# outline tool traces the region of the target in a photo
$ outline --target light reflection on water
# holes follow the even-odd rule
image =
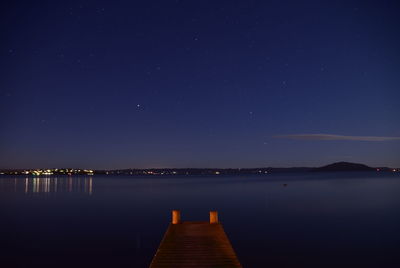
[[[59,192],[74,193],[82,193],[92,195],[93,191],[93,177],[29,177],[23,178],[19,177],[17,178],[4,178],[0,180],[0,193],[6,193],[13,192],[29,194],[44,193],[55,193]]]

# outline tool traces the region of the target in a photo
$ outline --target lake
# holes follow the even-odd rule
[[[182,220],[207,221],[209,210],[217,210],[222,224],[241,262],[244,267],[400,267],[400,172],[310,173],[286,173],[255,176],[198,176],[138,177],[122,176],[62,177],[0,177],[0,210],[1,214],[0,233],[2,248],[0,255],[2,267],[148,267],[170,221],[172,208],[181,210]]]

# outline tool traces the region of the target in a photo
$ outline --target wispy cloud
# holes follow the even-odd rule
[[[339,140],[354,141],[369,141],[376,142],[389,141],[400,140],[400,137],[392,137],[370,136],[347,136],[343,135],[327,134],[291,134],[287,135],[278,135],[273,137],[278,138],[282,138],[300,140],[318,140],[335,141]]]

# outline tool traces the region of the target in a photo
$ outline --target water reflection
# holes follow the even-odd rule
[[[0,178],[0,192],[6,193],[7,192],[24,192],[25,194],[34,193],[50,193],[65,192],[84,193],[92,196],[93,190],[93,181],[92,177],[30,177],[24,178],[18,177],[20,178]]]

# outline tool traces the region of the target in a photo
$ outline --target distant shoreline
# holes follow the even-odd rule
[[[192,175],[263,175],[273,173],[287,173],[310,172],[343,172],[355,171],[396,172],[400,172],[400,168],[378,167],[371,167],[361,164],[345,162],[339,162],[321,167],[300,167],[278,168],[271,167],[261,168],[171,168],[127,169],[101,170],[79,169],[68,168],[56,169],[6,169],[0,170],[0,175],[50,176],[55,175],[69,175],[67,176],[78,175],[92,176],[95,175],[121,175],[144,176],[154,176],[181,175],[185,176]]]

